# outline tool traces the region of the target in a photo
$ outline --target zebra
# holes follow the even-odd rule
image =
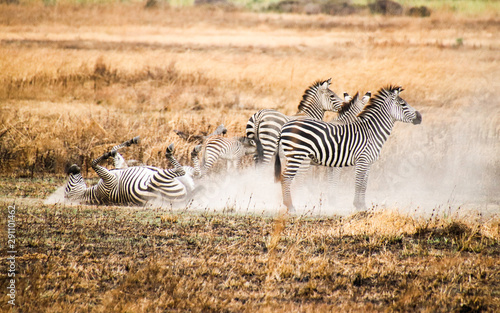
[[[198,154],[201,150],[202,145],[198,145],[192,150],[191,155],[193,167],[187,166],[182,166],[172,155],[174,149],[174,145],[172,142],[167,149],[166,156],[167,160],[176,168],[181,167],[185,170],[185,175],[173,178],[186,186],[188,193],[190,193],[195,190],[195,185],[194,178],[197,178],[201,176],[201,170],[199,165]],[[132,144],[138,144],[140,140],[139,135],[130,140],[123,143],[112,148],[111,154],[114,158],[114,163],[115,169],[121,169],[128,168],[128,163],[118,152],[119,149],[130,146]],[[214,133],[209,136],[214,136],[222,134],[222,127],[225,129],[224,125],[220,125]]]
[[[281,181],[283,201],[289,212],[294,212],[290,190],[290,186],[299,168],[311,164],[321,165],[331,167],[340,167],[355,166],[355,190],[354,205],[357,210],[365,209],[365,195],[369,170],[372,163],[378,159],[382,146],[388,138],[396,121],[401,121],[407,123],[420,124],[422,120],[422,115],[401,98],[400,93],[404,90],[398,86],[388,86],[379,90],[376,95],[372,97],[353,123],[342,125],[334,125],[326,122],[309,119],[290,121],[283,126],[280,138],[286,160],[285,170],[281,174],[281,163],[279,155],[275,158],[275,181]]]
[[[371,97],[371,92],[367,92],[360,100],[358,92],[354,97],[354,98],[347,93],[344,93],[344,102],[340,108],[337,117],[331,120],[330,123],[338,125],[342,124],[346,124],[354,122],[357,116],[361,111]],[[328,172],[328,181],[330,186],[332,190],[335,190],[339,179],[341,169],[337,167],[333,167]],[[302,179],[309,168],[309,164],[306,166],[299,169],[297,173],[297,178]]]
[[[202,168],[204,173],[207,173],[210,169],[219,159],[223,159],[227,161],[227,169],[233,168],[238,169],[240,161],[243,156],[250,154],[254,154],[256,151],[256,146],[253,140],[246,137],[235,137],[231,138],[217,137],[209,137],[205,143],[205,147],[202,160],[203,160]]]
[[[359,96],[359,92],[353,97],[344,92],[344,102],[340,108],[338,112],[338,116],[330,121],[330,123],[339,125],[340,124],[346,124],[354,122],[356,119],[358,114],[360,113],[371,97],[371,93],[369,90],[360,100]]]
[[[344,103],[338,112],[338,116],[330,121],[331,124],[338,125],[343,125],[347,124],[352,123],[356,120],[358,114],[360,113],[371,97],[371,93],[369,90],[361,99],[358,92],[353,98],[346,93],[344,93]],[[340,167],[333,167],[328,173],[328,183],[331,190],[336,190],[338,183],[340,175],[341,169]],[[331,199],[333,202],[333,194],[334,193],[330,192]]]
[[[115,169],[124,169],[129,167],[128,163],[127,162],[118,151],[122,148],[131,146],[133,144],[139,144],[140,140],[140,136],[136,136],[130,140],[124,142],[118,145],[114,146],[111,150],[111,156],[115,156],[113,157],[114,165]]]
[[[100,178],[99,182],[95,185],[91,187],[87,186],[81,174],[80,168],[74,163],[68,170],[69,179],[66,185],[64,194],[66,199],[91,204],[113,204],[136,205],[144,205],[149,201],[155,199],[182,200],[186,199],[190,190],[180,181],[175,179],[186,175],[186,171],[179,163],[174,163],[174,169],[162,169],[150,166],[136,166],[119,169],[109,170],[99,165],[100,161],[116,156],[117,150],[111,150],[92,161],[92,167]],[[166,156],[171,162],[175,160],[172,155],[174,146],[170,145],[166,150]],[[199,149],[195,148],[192,153],[195,163]]]
[[[281,128],[288,121],[306,117],[319,120],[322,120],[326,111],[330,111],[337,112],[343,103],[342,99],[329,89],[331,82],[331,78],[324,81],[318,81],[305,90],[301,101],[298,107],[298,112],[293,116],[288,116],[275,110],[269,109],[263,109],[251,116],[246,125],[246,137],[254,140],[257,150],[257,155],[256,159],[257,163],[269,164],[275,153]]]

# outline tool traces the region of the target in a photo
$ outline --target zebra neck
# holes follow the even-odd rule
[[[362,120],[371,125],[370,129],[372,129],[379,139],[381,143],[385,142],[390,135],[395,122],[386,109],[383,107],[376,110],[371,110],[363,113],[363,115],[359,117]]]
[[[297,114],[303,113],[304,114],[314,119],[321,120],[323,120],[325,111],[319,106],[314,104],[314,103],[306,101],[303,101],[299,107],[299,111]]]
[[[85,201],[92,203],[99,203],[100,201],[97,197],[97,189],[98,185],[95,185],[91,187],[88,187],[83,191],[82,198]]]
[[[96,195],[96,191],[97,185],[88,188],[81,174],[76,174],[70,176],[65,192],[65,197],[68,197],[70,199],[79,201],[92,202],[92,203],[97,201]]]

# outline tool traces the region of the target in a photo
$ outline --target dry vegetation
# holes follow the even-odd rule
[[[442,12],[423,19],[404,17],[363,16],[333,17],[250,13],[216,8],[144,8],[143,4],[16,6],[0,4],[0,207],[16,204],[19,242],[18,302],[22,312],[114,312],[201,311],[208,312],[353,311],[492,312],[500,310],[500,228],[498,219],[500,115],[498,78],[500,74],[500,22],[497,11],[485,17],[464,17]],[[400,126],[384,148],[384,156],[373,170],[373,181],[396,186],[390,192],[399,193],[402,182],[411,181],[415,172],[425,174],[418,183],[439,191],[438,183],[446,183],[442,168],[454,177],[450,187],[461,195],[461,180],[472,186],[493,205],[489,214],[437,214],[423,218],[375,208],[363,216],[316,218],[306,216],[283,219],[257,215],[194,213],[161,209],[47,205],[41,202],[64,182],[64,168],[70,163],[82,163],[86,177],[94,177],[88,161],[114,145],[139,134],[144,139],[138,148],[124,151],[125,156],[155,166],[168,166],[162,155],[169,142],[176,142],[178,158],[186,164],[191,147],[173,133],[174,128],[196,134],[208,132],[224,122],[231,135],[243,135],[246,120],[259,108],[274,108],[293,114],[305,88],[316,80],[332,77],[335,93],[375,90],[387,84],[402,84],[405,99],[424,114],[421,128]],[[6,289],[5,255],[1,255],[0,288]],[[409,162],[382,171],[386,163],[394,165],[410,155]],[[0,310],[6,310],[4,293]],[[8,214],[2,209],[2,222]]]
[[[333,312],[409,311],[432,312],[496,312],[500,307],[500,266],[497,258],[500,253],[500,225],[498,219],[489,219],[476,215],[432,216],[428,218],[408,217],[396,212],[373,210],[361,216],[314,218],[305,216],[288,219],[252,215],[175,212],[165,209],[81,206],[44,205],[38,200],[4,200],[0,201],[1,206],[16,205],[18,257],[16,265],[19,271],[17,302],[21,312],[158,312],[162,311],[227,312]],[[38,190],[52,191],[61,181],[38,180],[25,184],[18,180],[6,181],[3,188],[14,190],[14,195],[38,195],[27,187],[35,185]],[[5,290],[6,274],[1,272],[0,286]],[[2,220],[6,219],[6,210],[2,210]],[[3,294],[0,298],[5,304],[7,299]]]
[[[100,6],[2,6],[0,30],[0,60],[1,140],[0,155],[2,172],[20,176],[33,175],[38,172],[63,173],[66,162],[84,162],[125,138],[141,135],[145,144],[132,157],[149,164],[166,165],[160,152],[171,142],[179,141],[171,130],[179,129],[197,133],[207,131],[224,121],[232,134],[242,134],[247,118],[259,108],[276,108],[293,114],[304,89],[318,79],[333,77],[333,90],[339,93],[374,90],[390,83],[402,84],[406,89],[406,99],[417,108],[435,107],[458,108],[479,97],[494,99],[499,87],[493,83],[500,72],[498,64],[500,43],[495,35],[499,29],[499,21],[494,18],[475,19],[445,16],[424,19],[353,16],[349,17],[303,16],[228,12],[218,9],[145,9],[139,4]],[[179,145],[179,155],[186,156],[190,148]]]

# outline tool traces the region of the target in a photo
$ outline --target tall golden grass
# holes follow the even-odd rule
[[[498,95],[498,86],[494,82],[499,73],[498,59],[500,43],[495,35],[499,28],[498,19],[439,16],[426,19],[355,16],[349,17],[305,16],[269,14],[264,15],[205,8],[146,10],[140,4],[77,6],[1,6],[0,53],[1,146],[2,172],[23,176],[46,171],[61,174],[67,162],[86,162],[111,146],[133,136],[140,135],[145,139],[139,151],[130,151],[131,156],[149,164],[166,165],[161,153],[170,142],[178,142],[178,155],[184,163],[191,148],[180,141],[171,130],[178,129],[196,133],[209,131],[224,122],[233,135],[242,135],[247,118],[260,108],[275,108],[289,114],[294,113],[303,91],[316,80],[333,77],[332,89],[338,93],[374,90],[388,84],[401,84],[405,89],[405,98],[417,108],[434,107],[459,108],[479,95]]]

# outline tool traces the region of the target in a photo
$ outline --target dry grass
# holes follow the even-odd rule
[[[440,107],[456,108],[468,104],[480,95],[490,99],[498,96],[498,85],[486,83],[497,81],[500,43],[495,35],[499,29],[499,19],[438,16],[428,19],[369,17],[317,17],[229,12],[218,9],[144,9],[138,4],[101,6],[2,6],[0,33],[2,44],[0,48],[1,150],[2,172],[23,176],[49,171],[62,174],[66,160],[88,160],[108,147],[131,136],[140,135],[146,140],[142,152],[133,152],[133,157],[150,164],[165,165],[160,152],[171,142],[179,141],[171,130],[177,128],[197,133],[207,131],[223,122],[234,135],[242,135],[247,118],[259,108],[275,108],[293,114],[304,89],[317,79],[333,77],[333,90],[339,93],[374,90],[390,83],[402,84],[406,89],[406,99],[417,108]],[[189,147],[179,146],[179,154],[186,163]]]
[[[500,223],[497,217],[485,218],[478,215],[431,216],[426,218],[413,217],[390,211],[371,210],[367,214],[344,217],[316,218],[303,217],[271,219],[267,216],[177,212],[166,209],[151,209],[114,207],[43,205],[40,200],[9,200],[2,198],[0,206],[16,205],[17,226],[16,233],[18,254],[16,264],[19,276],[16,301],[21,312],[153,312],[166,311],[227,312],[327,312],[336,311],[351,312],[408,311],[431,312],[494,312],[499,309],[500,273],[498,258],[500,251]],[[13,196],[46,197],[34,190],[51,191],[60,184],[60,180],[17,181],[4,179],[2,192],[15,189]],[[6,287],[6,273],[1,272],[0,287]],[[2,210],[2,220],[6,219],[6,210]]]

